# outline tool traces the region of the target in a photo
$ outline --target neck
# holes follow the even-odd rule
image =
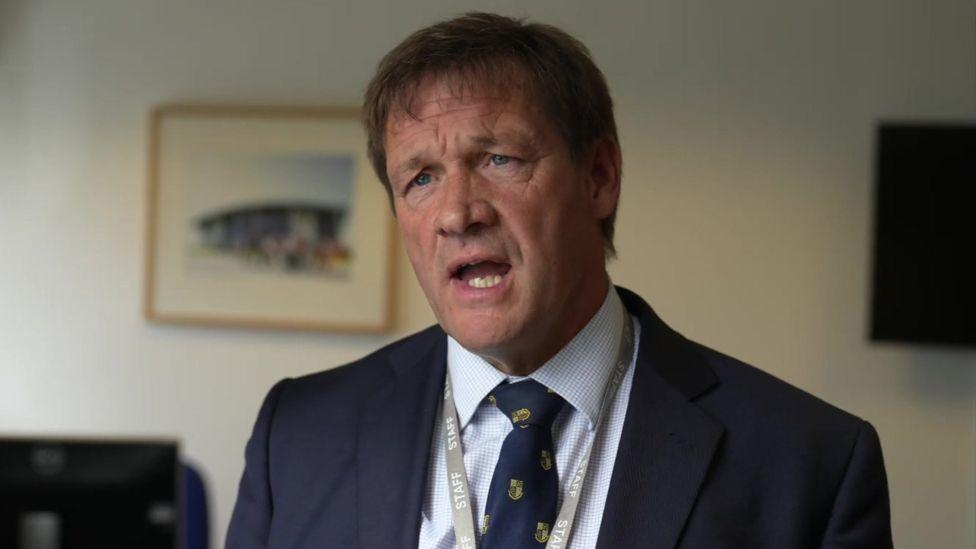
[[[476,353],[498,370],[510,376],[528,376],[547,362],[572,340],[593,318],[599,310],[607,296],[607,291],[614,291],[610,287],[609,278],[604,270],[602,274],[602,283],[593,285],[591,290],[573,298],[575,311],[570,314],[559,314],[549,315],[554,321],[548,328],[547,332],[540,340],[538,329],[531,334],[527,334],[526,341],[513,344],[504,349],[493,349]]]

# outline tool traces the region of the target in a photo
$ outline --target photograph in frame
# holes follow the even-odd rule
[[[147,319],[162,322],[350,332],[381,332],[389,329],[392,315],[393,230],[387,195],[372,171],[366,154],[365,137],[356,109],[172,105],[155,108],[150,118],[149,219],[145,311]]]

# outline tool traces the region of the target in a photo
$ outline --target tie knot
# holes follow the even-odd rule
[[[531,379],[514,383],[503,383],[498,386],[489,394],[488,399],[494,404],[517,426],[535,425],[549,429],[558,413],[565,402],[563,398],[543,385]]]

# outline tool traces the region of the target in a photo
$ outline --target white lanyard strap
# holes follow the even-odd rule
[[[444,421],[443,429],[447,453],[446,458],[448,477],[449,498],[451,505],[456,541],[458,549],[475,549],[476,541],[474,526],[473,509],[470,502],[470,494],[468,482],[463,460],[463,453],[460,437],[460,423],[454,402],[449,372],[445,378],[443,413]]]
[[[454,401],[450,373],[445,376],[443,412],[444,423],[443,427],[446,450],[446,457],[449,493],[456,541],[458,549],[475,549],[476,543],[473,510],[470,501],[470,491],[464,465],[460,434],[460,422]],[[590,459],[593,443],[598,433],[593,434],[574,473],[573,479],[549,536],[546,549],[565,549],[569,541]],[[597,423],[599,428],[622,382],[632,358],[635,344],[631,319],[624,308],[624,327],[614,369],[605,388]]]

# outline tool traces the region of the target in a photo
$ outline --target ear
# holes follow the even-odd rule
[[[593,142],[587,156],[587,166],[589,173],[590,188],[588,189],[594,216],[598,219],[602,220],[610,217],[615,210],[619,199],[621,175],[621,154],[619,145],[613,137],[606,136]]]

